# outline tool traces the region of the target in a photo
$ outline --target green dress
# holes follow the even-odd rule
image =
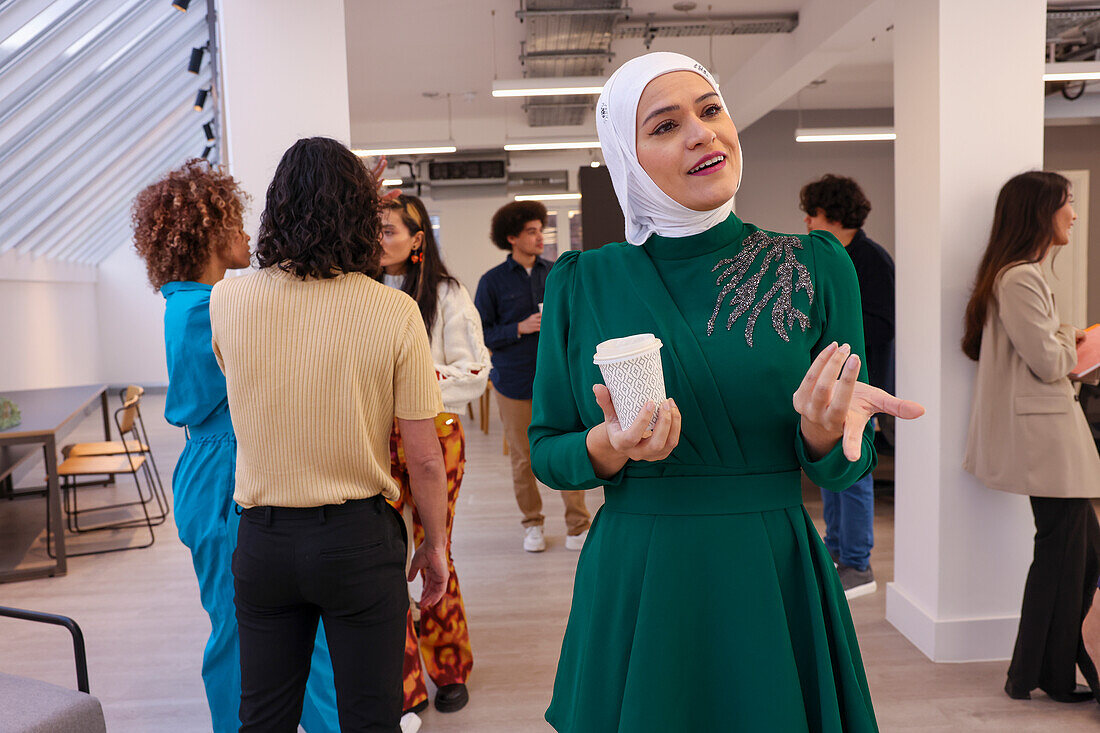
[[[639,247],[617,242],[586,253],[566,252],[557,260],[546,286],[530,434],[533,472],[547,485],[563,490],[605,487],[605,502],[591,528],[577,567],[573,600],[547,720],[560,733],[667,733],[700,730],[715,731],[864,733],[878,730],[848,605],[832,562],[801,502],[800,468],[818,485],[840,492],[873,468],[875,457],[868,429],[860,461],[848,463],[840,446],[816,462],[807,457],[791,398],[816,354],[834,340],[863,355],[863,331],[859,290],[852,262],[829,233],[796,236],[767,233],[732,216],[704,233],[676,239],[655,236]],[[654,333],[664,344],[661,354],[667,391],[682,411],[682,435],[672,455],[662,462],[631,462],[609,481],[595,476],[585,448],[586,431],[603,420],[590,388],[602,378],[592,359],[597,342],[638,333]]]

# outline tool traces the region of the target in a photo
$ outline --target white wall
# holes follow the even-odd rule
[[[313,0],[307,3],[296,0],[218,0],[223,100],[227,141],[222,143],[222,154],[234,176],[253,198],[245,229],[255,235],[267,188],[282,153],[300,137],[327,136],[351,144],[343,0]]]
[[[109,384],[137,383],[147,387],[166,385],[168,380],[163,335],[164,298],[148,284],[145,266],[130,243],[125,243],[100,264],[96,296],[100,350],[100,380]]]
[[[804,233],[803,214],[798,207],[800,191],[803,185],[828,173],[851,177],[859,183],[873,206],[864,228],[868,235],[893,254],[894,248],[894,144],[889,142],[799,143],[794,142],[794,132],[798,124],[798,112],[774,111],[740,133],[745,166],[742,184],[736,199],[736,211],[741,218],[765,229],[783,232]],[[803,126],[810,127],[891,125],[893,116],[891,109],[868,109],[864,110],[813,110],[803,112]]]
[[[94,267],[55,262],[9,252],[0,254],[0,389],[5,391],[91,384],[99,381],[99,348],[97,323],[96,272]]]

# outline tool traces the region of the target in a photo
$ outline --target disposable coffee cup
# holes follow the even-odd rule
[[[653,401],[658,407],[648,427],[652,429],[666,396],[660,352],[662,341],[649,333],[608,340],[598,344],[593,360],[600,368],[604,382],[608,389],[621,427],[625,430],[633,424],[646,402]]]

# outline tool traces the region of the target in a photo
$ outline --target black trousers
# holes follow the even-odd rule
[[[398,733],[402,711],[402,673],[408,593],[405,575],[406,542],[404,522],[381,496],[370,499],[313,508],[256,507],[243,510],[232,564],[240,639],[241,682],[240,731],[270,733],[297,732],[318,620],[323,621],[332,660],[340,725],[343,732]]]
[[[1079,665],[1094,692],[1100,695],[1096,669],[1085,650],[1081,635],[1081,624],[1091,605],[1100,572],[1100,526],[1090,501],[1083,498],[1052,498],[1032,497],[1031,502],[1036,528],[1034,555],[1025,586],[1019,629],[1013,656],[1008,672],[1008,683],[1014,690],[1022,692],[1040,688],[1049,693],[1064,694],[1075,690],[1075,667]]]

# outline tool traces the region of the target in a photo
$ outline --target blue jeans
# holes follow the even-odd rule
[[[842,492],[822,491],[826,531],[824,542],[829,552],[843,564],[864,571],[869,566],[870,554],[874,542],[873,531],[874,508],[873,477],[869,474]]]

